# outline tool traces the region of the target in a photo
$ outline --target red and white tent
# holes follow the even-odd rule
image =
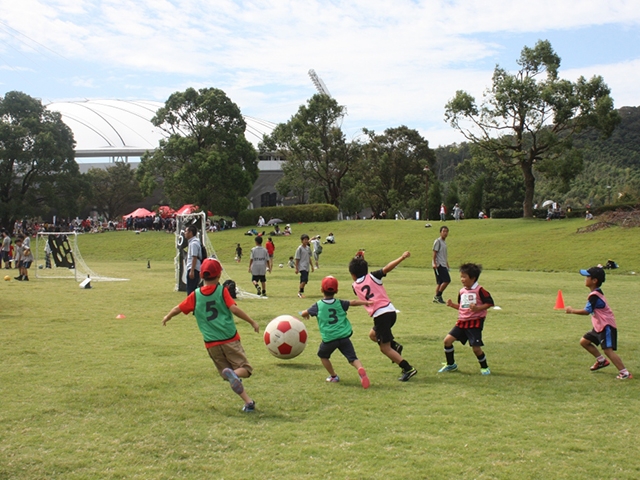
[[[175,213],[179,215],[190,214],[195,212],[200,209],[199,208],[198,206],[191,204],[185,204],[179,209],[175,212]],[[208,211],[206,216],[213,216],[212,212]]]
[[[139,208],[134,211],[128,214],[123,216],[124,219],[131,217],[136,218],[143,218],[149,216],[155,216],[155,213],[152,212],[144,208]]]

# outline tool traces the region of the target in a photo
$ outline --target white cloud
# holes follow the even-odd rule
[[[40,71],[38,75],[69,79],[67,84],[93,90],[101,98],[127,95],[164,100],[171,93],[189,87],[215,86],[224,89],[245,113],[277,121],[286,121],[315,91],[307,75],[308,68],[314,68],[340,103],[348,106],[349,116],[345,124],[354,130],[363,126],[379,129],[405,124],[433,136],[432,144],[451,137],[442,119],[445,102],[460,88],[479,96],[490,83],[491,71],[479,69],[481,59],[495,64],[506,47],[483,39],[484,34],[541,32],[564,31],[611,23],[636,30],[640,24],[640,3],[635,0],[570,0],[538,0],[535,4],[500,0],[482,2],[477,0],[401,1],[377,0],[333,1],[255,0],[251,1],[211,0],[0,0],[4,23],[24,35],[22,44],[0,26],[0,40],[40,64],[43,58],[56,64],[57,72]],[[600,73],[611,87],[617,105],[638,104],[638,58],[610,65],[593,65],[573,75]],[[572,79],[573,70],[562,74]],[[50,93],[33,92],[50,98]]]

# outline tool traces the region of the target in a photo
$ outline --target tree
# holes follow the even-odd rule
[[[283,169],[285,176],[280,187],[296,186],[298,195],[301,190],[307,192],[314,187],[321,187],[325,202],[339,207],[342,190],[342,181],[357,162],[360,146],[356,142],[347,143],[339,124],[345,113],[345,107],[339,105],[335,99],[323,94],[316,94],[304,105],[300,106],[298,112],[286,123],[279,124],[269,136],[265,136],[259,147],[261,152],[279,152],[285,159]]]
[[[86,176],[90,186],[90,192],[88,198],[89,202],[96,208],[99,213],[104,215],[108,219],[113,219],[121,215],[128,213],[128,208],[134,203],[139,202],[142,198],[139,182],[137,181],[135,172],[128,163],[121,163],[119,162],[106,169],[93,168],[88,171]]]
[[[567,183],[582,170],[581,158],[571,151],[574,134],[586,128],[595,128],[608,137],[619,122],[619,114],[614,110],[610,90],[601,77],[595,75],[590,81],[581,76],[575,83],[557,77],[561,59],[554,51],[548,41],[539,41],[534,48],[524,47],[517,62],[521,69],[513,75],[498,66],[494,70],[492,88],[485,93],[483,104],[478,106],[474,97],[463,91],[458,91],[453,99],[447,103],[445,117],[450,125],[462,132],[467,139],[494,154],[496,160],[506,167],[515,164],[521,169],[525,190],[523,202],[524,217],[532,217],[535,188],[534,170],[544,175],[557,178]]]
[[[185,91],[173,93],[152,120],[153,124],[166,132],[169,136],[160,142],[159,148],[152,153],[147,152],[143,157],[137,173],[144,194],[149,195],[158,186],[158,179],[162,180],[165,194],[176,204],[184,202],[196,204],[202,209],[222,214],[230,214],[246,207],[248,202],[245,197],[251,190],[258,175],[258,159],[255,149],[245,137],[246,124],[237,105],[230,100],[222,90],[211,88],[197,90],[190,88]]]
[[[0,98],[0,222],[4,228],[10,229],[17,218],[47,214],[51,208],[57,209],[60,214],[70,214],[74,207],[81,180],[78,166],[74,158],[75,143],[71,129],[63,122],[59,113],[47,111],[40,101],[21,92],[13,91]]]
[[[363,130],[370,140],[363,147],[362,163],[359,168],[358,180],[365,197],[365,203],[370,206],[374,214],[379,215],[383,210],[391,213],[396,211],[424,207],[425,183],[425,167],[432,167],[435,163],[435,156],[428,143],[417,131],[404,126],[386,129],[382,135],[376,135],[374,131]],[[421,200],[417,204],[416,199]]]

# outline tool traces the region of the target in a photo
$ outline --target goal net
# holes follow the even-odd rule
[[[38,232],[36,236],[35,261],[35,272],[36,278],[72,278],[79,282],[83,281],[88,277],[96,281],[125,281],[129,279],[107,277],[99,275],[92,271],[85,262],[78,246],[78,234],[74,232]]]
[[[175,291],[186,291],[186,280],[187,270],[186,266],[188,245],[188,241],[184,234],[187,228],[192,225],[196,226],[199,240],[204,247],[208,258],[214,258],[220,261],[206,232],[206,216],[203,211],[198,213],[176,215],[176,256],[174,260],[175,270]],[[236,294],[237,298],[256,298],[254,299],[266,298],[243,290],[236,281]],[[220,284],[231,279],[225,269],[223,264],[223,269],[220,280]]]

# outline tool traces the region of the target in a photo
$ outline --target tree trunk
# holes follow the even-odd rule
[[[523,218],[533,218],[533,201],[535,189],[535,178],[533,174],[531,161],[528,160],[521,163],[521,168],[523,173],[525,189],[525,192],[523,204]]]

